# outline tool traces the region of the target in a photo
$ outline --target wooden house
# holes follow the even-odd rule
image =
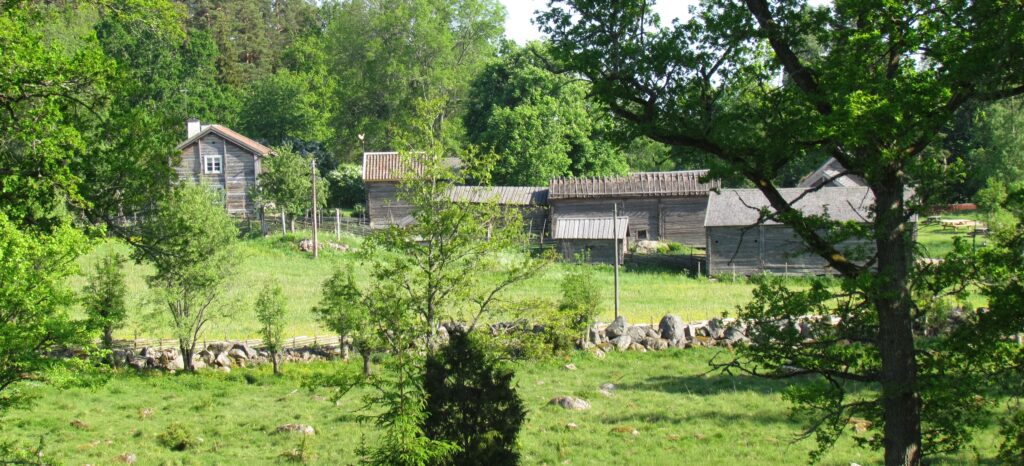
[[[605,217],[562,217],[553,227],[551,231],[553,239],[560,254],[567,260],[574,260],[579,256],[584,257],[591,262],[612,263],[615,259],[615,240],[619,241],[618,258],[620,264],[629,245],[629,238],[626,234],[629,228],[630,217],[620,216],[614,222],[612,216]]]
[[[719,180],[701,181],[707,170],[638,173],[625,176],[593,178],[559,178],[551,181],[548,199],[551,212],[552,231],[558,230],[560,222],[564,219],[612,217],[613,207],[617,205],[619,214],[628,218],[628,228],[626,235],[630,241],[654,240],[679,242],[687,245],[703,247],[705,243],[704,221],[709,191],[722,187]]]
[[[800,188],[816,188],[823,185],[827,187],[854,187],[867,186],[863,179],[856,175],[846,173],[846,170],[836,158],[831,158],[813,172],[801,179],[797,186]]]
[[[261,159],[272,154],[271,149],[222,125],[202,125],[199,120],[191,119],[186,123],[187,139],[175,148],[180,151],[180,161],[174,167],[179,180],[203,183],[222,192],[228,214],[252,217],[256,212],[255,203],[252,198],[252,191],[258,181],[258,176],[261,171]]]
[[[789,227],[773,221],[759,222],[761,209],[771,207],[766,199],[758,189],[725,189],[709,197],[705,226],[707,234],[707,268],[709,275],[726,274],[748,275],[769,272],[777,274],[829,274],[833,272],[823,258],[809,251],[804,242]],[[873,193],[866,187],[826,187],[815,190],[800,188],[784,188],[779,191],[789,201],[797,200],[793,207],[808,215],[827,215],[831,220],[869,223],[874,199]],[[838,248],[856,259],[866,257],[874,251],[874,242],[866,237],[841,242]]]

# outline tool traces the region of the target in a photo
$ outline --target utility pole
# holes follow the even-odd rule
[[[614,263],[614,313],[616,320],[619,316],[619,255],[620,251],[619,238],[617,223],[617,203],[613,203],[613,223]]]
[[[311,172],[312,194],[312,225],[313,231],[312,235],[313,249],[313,254],[314,258],[318,258],[318,225],[317,214],[316,167],[315,157],[311,157]]]

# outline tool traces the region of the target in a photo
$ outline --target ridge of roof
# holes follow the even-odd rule
[[[271,154],[273,150],[225,126],[217,124],[203,125],[201,131],[177,146],[175,150],[181,150],[197,141],[204,136],[212,132],[217,134],[261,156],[265,156]]]

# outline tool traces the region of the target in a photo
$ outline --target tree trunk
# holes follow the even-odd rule
[[[908,287],[908,275],[912,258],[913,244],[904,218],[903,185],[897,180],[887,180],[884,186],[874,189],[876,197],[876,243],[878,254],[878,274],[873,298],[879,317],[878,345],[882,367],[881,377],[884,430],[885,464],[889,466],[918,465],[921,461],[921,436],[920,425],[921,405],[916,386],[917,369],[912,328],[911,300]]]
[[[274,375],[280,375],[279,364],[279,352],[275,351],[271,354]]]
[[[189,345],[182,341],[179,347],[184,365],[184,370],[189,373],[194,373],[195,369],[193,365],[193,361],[194,345]]]
[[[104,349],[112,349],[113,335],[112,337],[113,330],[110,326],[106,326],[103,330],[102,342]]]
[[[368,377],[372,374],[371,365],[371,352],[367,350],[360,351],[363,362],[363,372],[364,376]]]

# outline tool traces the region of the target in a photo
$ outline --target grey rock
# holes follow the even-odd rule
[[[652,350],[658,351],[666,349],[669,347],[669,341],[664,339],[653,337],[648,337],[643,340],[643,344],[647,349]]]
[[[732,344],[736,344],[742,342],[748,342],[749,340],[744,333],[741,327],[737,326],[729,326],[724,332],[724,339],[727,343]]]
[[[679,316],[673,315],[665,315],[661,320],[659,324],[659,328],[661,332],[661,337],[670,340],[686,337],[685,332],[688,327]]]
[[[629,349],[634,351],[641,352],[647,352],[647,348],[643,345],[637,342],[634,342],[629,345]]]
[[[176,355],[172,358],[168,358],[166,363],[164,365],[164,369],[171,371],[180,371],[185,369],[184,360],[181,355]]]
[[[718,340],[724,338],[724,334],[727,326],[720,318],[715,318],[708,321],[707,327],[709,332],[709,336],[714,339]]]
[[[229,342],[214,342],[208,344],[206,349],[211,352],[217,354],[215,353],[220,353],[228,351],[232,346]]]
[[[605,333],[609,339],[614,339],[619,337],[625,334],[629,326],[623,316],[619,316],[605,329]]]
[[[549,404],[558,406],[568,410],[585,410],[590,409],[591,406],[589,402],[581,398],[569,396],[559,396],[550,400]]]
[[[617,351],[625,351],[629,348],[632,343],[632,338],[628,335],[622,335],[609,341],[613,345]]]
[[[230,359],[226,353],[220,353],[215,357],[212,365],[220,367],[230,367],[232,364],[231,357]]]
[[[610,383],[605,383],[601,384],[599,388],[600,390],[613,391],[617,388],[616,387],[613,383],[608,382]]]
[[[646,334],[647,337],[652,338],[659,338],[661,337],[660,332],[659,330],[655,328],[650,326],[645,326],[647,327],[644,327]]]
[[[636,325],[629,327],[626,332],[627,335],[631,337],[633,341],[640,341],[647,337],[646,328]]]
[[[238,360],[245,360],[249,359],[248,354],[243,350],[239,348],[232,348],[227,354],[230,358]]]
[[[605,335],[603,330],[596,324],[592,324],[589,328],[587,338],[589,342],[595,345],[602,343],[605,339]]]
[[[275,430],[276,432],[281,433],[296,433],[311,436],[315,435],[315,430],[312,426],[301,424],[290,423],[279,426]]]

